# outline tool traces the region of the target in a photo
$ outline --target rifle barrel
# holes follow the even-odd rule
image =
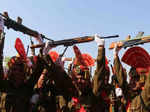
[[[118,35],[114,35],[112,36],[100,37],[101,39],[105,39],[114,38],[118,38],[120,36]]]

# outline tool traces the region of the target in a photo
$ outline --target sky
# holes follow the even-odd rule
[[[149,8],[150,0],[10,0],[1,0],[0,14],[7,10],[9,17],[15,20],[18,16],[22,18],[24,25],[45,35],[45,36],[54,40],[59,40],[77,37],[80,36],[94,35],[97,34],[101,36],[105,36],[114,35],[118,34],[120,37],[116,39],[109,39],[105,40],[106,55],[109,60],[111,60],[110,63],[113,63],[113,51],[108,49],[111,42],[120,40],[124,40],[128,35],[132,35],[130,36],[134,38],[139,31],[143,31],[146,33],[143,35],[150,35],[150,14],[149,16],[150,6]],[[26,49],[30,43],[30,39],[28,35],[25,35],[19,32],[13,31],[15,30],[5,28],[6,36],[4,51],[4,56],[11,56],[16,55],[16,51],[14,45],[16,38],[19,37],[23,42]],[[96,58],[97,54],[97,45],[95,41],[78,45],[77,45],[80,49],[82,53],[89,53],[92,57]],[[72,47],[69,47],[65,55],[67,57],[74,57],[74,52],[72,51]],[[54,49],[59,53],[62,53],[64,48],[63,46],[59,46]],[[150,44],[145,44],[140,47],[145,48],[149,53]],[[126,49],[122,49],[120,53],[120,59],[126,50]],[[127,64],[123,66],[128,67]]]

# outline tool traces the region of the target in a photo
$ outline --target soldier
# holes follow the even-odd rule
[[[36,67],[32,74],[30,74],[30,78],[28,79],[26,79],[26,75],[27,75],[25,71],[25,66],[26,66],[24,62],[18,57],[12,57],[10,61],[11,66],[9,67],[8,76],[8,80],[0,80],[0,87],[1,91],[3,91],[7,93],[6,100],[6,109],[8,112],[12,110],[13,111],[17,112],[22,111],[28,111],[29,107],[29,104],[30,98],[32,94],[34,87],[35,84],[38,79],[39,76],[43,69],[40,58],[38,59]],[[7,108],[8,107],[10,108]]]
[[[110,72],[108,66],[105,65],[105,55],[104,40],[100,39],[96,36],[95,37],[95,41],[97,42],[98,46],[97,66],[96,69],[93,80],[93,82],[92,83],[89,77],[86,77],[91,75],[86,75],[86,73],[90,73],[88,71],[88,67],[84,66],[78,65],[73,66],[73,69],[69,77],[62,67],[57,64],[53,63],[52,59],[47,56],[47,60],[45,60],[46,66],[47,64],[47,69],[49,73],[49,77],[53,79],[55,82],[57,89],[61,90],[60,91],[61,96],[63,97],[61,101],[63,102],[63,105],[59,106],[63,108],[60,109],[60,111],[67,112],[71,111],[72,112],[98,112],[108,112],[109,110],[110,98],[109,98],[111,87],[112,86],[108,83],[109,77]]]
[[[37,81],[43,70],[44,66],[42,62],[42,58],[38,56],[37,61],[37,65],[36,63],[35,68],[31,74],[30,72],[30,78],[28,79],[26,79],[27,72],[26,74],[26,68],[28,68],[26,63],[21,57],[17,57],[15,56],[11,58],[9,62],[8,79],[6,80],[3,79],[3,74],[4,76],[3,69],[3,54],[4,40],[4,36],[1,35],[0,48],[0,84],[0,91],[8,93],[8,94],[6,97],[6,111],[9,112],[28,112],[29,110],[30,98],[32,94],[34,86]],[[3,33],[2,31],[1,33]]]
[[[31,99],[32,109],[31,109],[32,111],[30,112],[34,112],[38,111],[43,112],[47,112],[51,111],[56,112],[56,89],[54,84],[53,81],[48,80],[47,75],[47,71],[48,70],[44,69],[37,83],[37,88],[36,86],[35,90],[39,91],[34,94],[33,95]]]
[[[130,80],[128,85],[128,83],[126,79],[126,76],[121,63],[119,59],[118,54],[120,50],[117,46],[116,44],[114,55],[114,65],[116,73],[117,78],[119,82],[120,87],[122,88],[123,92],[126,102],[126,111],[129,112],[150,112],[150,92],[150,75],[146,75],[146,73],[143,74],[143,75],[136,70],[138,69],[132,66],[136,65],[138,62],[140,66],[142,66],[148,62],[150,62],[149,60],[147,60],[149,57],[148,52],[146,55],[144,49],[138,47],[138,49],[134,48],[129,48],[132,49],[132,52],[125,56],[129,57],[130,63],[134,61],[131,68],[129,74]],[[138,58],[138,60],[133,61],[137,56]],[[133,54],[135,54],[132,59],[131,57],[130,57]],[[143,60],[140,62],[138,61]],[[148,69],[149,71],[149,66]],[[144,90],[143,88],[144,86]],[[148,61],[145,61],[146,60]],[[146,78],[143,78],[144,77]]]
[[[113,87],[111,94],[112,92],[111,97],[112,95],[112,103],[110,107],[110,111],[113,110],[112,112],[126,112],[126,109],[124,103],[124,96],[122,90],[119,85],[119,83],[117,79],[115,71],[113,66],[111,65],[113,75],[112,75],[111,79],[111,83]],[[127,72],[125,71],[124,71],[125,73]]]

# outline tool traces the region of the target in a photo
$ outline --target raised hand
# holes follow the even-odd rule
[[[45,42],[45,45],[43,49],[43,54],[45,55],[49,53],[49,52],[52,48],[53,47],[49,46],[49,41]]]
[[[120,43],[115,43],[115,46],[113,51],[114,57],[115,59],[117,57],[119,52],[121,49],[121,47],[118,47],[118,44]]]
[[[105,40],[100,38],[100,35],[99,37],[96,33],[95,36],[95,42],[96,42],[98,46],[104,46],[105,44]]]

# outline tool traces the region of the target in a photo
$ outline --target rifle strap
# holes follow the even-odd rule
[[[63,57],[68,47],[68,45],[64,50],[62,54],[61,53],[60,57]]]

